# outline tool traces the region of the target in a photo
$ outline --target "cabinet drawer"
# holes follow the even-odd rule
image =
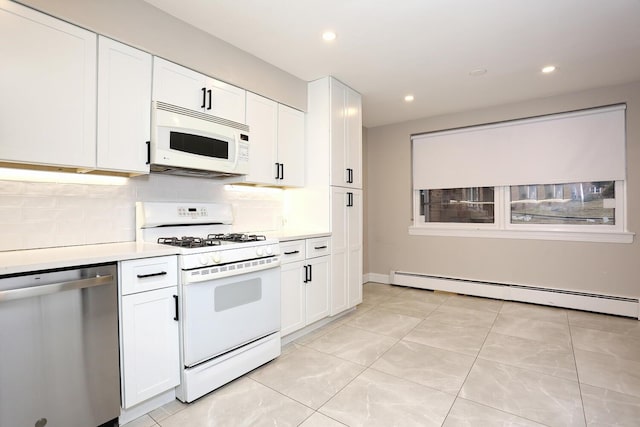
[[[313,258],[330,254],[330,237],[321,237],[323,238],[306,239],[306,254],[307,258]]]
[[[305,240],[296,240],[292,241],[284,242],[280,243],[281,259],[282,264],[293,262],[305,260]]]
[[[121,262],[120,280],[121,282],[121,291],[123,295],[163,288],[177,285],[177,256],[166,256],[131,260]]]

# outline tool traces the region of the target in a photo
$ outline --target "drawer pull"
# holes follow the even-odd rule
[[[294,251],[284,252],[284,255],[291,255],[300,253],[299,249]]]
[[[137,277],[140,278],[147,278],[151,277],[167,275],[167,272],[165,271],[161,271],[161,272],[146,274],[138,274]]]
[[[325,244],[324,246],[320,246],[314,247],[315,250],[326,249],[327,249],[327,247]]]

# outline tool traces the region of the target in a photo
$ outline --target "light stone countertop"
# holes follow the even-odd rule
[[[290,231],[285,231],[271,232],[261,233],[270,238],[275,238],[282,242],[322,237],[327,237],[331,236],[331,232],[327,231],[297,230],[292,230]]]
[[[35,271],[54,269],[135,259],[178,254],[178,249],[169,246],[150,243],[121,242],[119,243],[111,243],[87,245],[11,251],[0,252],[0,276]]]
[[[117,243],[110,243],[24,250],[8,251],[0,251],[0,276],[45,270],[121,261],[125,260],[179,254],[178,248],[151,243],[121,242]],[[330,236],[331,232],[301,230],[282,232],[263,233],[271,238],[277,238],[280,242]]]

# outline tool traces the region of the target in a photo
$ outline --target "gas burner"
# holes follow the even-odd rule
[[[225,234],[209,234],[206,239],[211,239],[220,240],[228,242],[240,243],[245,242],[249,242],[266,241],[266,236],[262,235],[258,235],[239,233],[229,233]]]
[[[174,237],[164,237],[158,238],[157,242],[160,244],[164,244],[174,246],[189,248],[197,248],[211,246],[217,246],[221,245],[221,241],[216,239],[208,238],[204,239],[198,237],[184,236],[180,238]]]

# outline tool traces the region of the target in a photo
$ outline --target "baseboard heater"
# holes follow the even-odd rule
[[[516,301],[617,315],[640,319],[640,306],[638,298],[632,298],[551,288],[538,287],[515,284],[489,282],[429,275],[398,271],[391,271],[389,278],[390,284],[433,290],[444,291],[475,296],[511,301]]]

